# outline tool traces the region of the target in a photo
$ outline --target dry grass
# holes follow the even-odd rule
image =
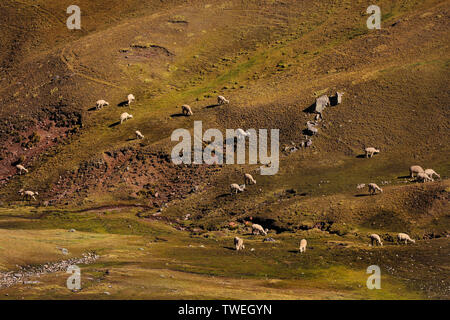
[[[5,19],[0,45],[11,50],[0,52],[0,117],[0,180],[0,199],[0,264],[4,270],[17,264],[40,263],[61,258],[55,247],[64,245],[75,254],[94,249],[106,254],[100,264],[83,269],[92,278],[76,298],[287,298],[449,298],[445,256],[449,254],[447,238],[427,239],[448,234],[449,121],[450,113],[444,102],[449,100],[448,12],[447,1],[380,1],[384,23],[381,31],[367,31],[365,6],[351,1],[337,2],[328,1],[209,1],[207,6],[203,2],[122,0],[119,5],[79,0],[84,15],[81,32],[67,32],[63,1],[7,1],[0,5],[0,13]],[[343,104],[328,109],[311,149],[282,156],[279,174],[272,177],[259,177],[251,166],[228,166],[204,176],[204,168],[175,170],[147,154],[161,151],[169,153],[174,144],[168,140],[174,128],[191,128],[194,120],[202,120],[204,128],[280,128],[281,146],[302,140],[303,125],[313,116],[302,111],[311,105],[317,95],[338,90],[345,92]],[[280,232],[277,245],[267,245],[249,235],[244,236],[256,253],[246,252],[244,261],[227,247],[235,233],[227,231],[229,221],[238,222],[251,218]],[[44,298],[71,298],[73,294],[64,289],[64,274],[46,276],[38,286],[8,288],[9,297]],[[396,272],[387,272],[386,285],[380,292],[365,289],[365,269],[374,259],[395,270],[398,254],[410,255]],[[404,230],[421,239],[418,245],[404,248],[389,245],[382,249],[368,248],[365,233],[378,232],[386,237]],[[191,213],[191,220],[176,223],[189,229],[200,228],[205,237],[175,230],[170,225],[135,217],[138,212],[148,217],[171,192],[177,193],[162,215],[176,221]],[[405,182],[411,163],[434,169],[442,175],[443,181],[422,185]],[[241,181],[243,172],[252,172],[259,183],[237,197],[227,196],[229,183]],[[390,181],[382,195],[372,197],[360,196],[355,184]],[[106,159],[105,152],[119,153],[130,146],[145,157],[108,159],[108,168],[95,168],[96,161]],[[156,189],[158,179],[166,181],[159,191],[161,198],[135,196],[148,179]],[[41,197],[28,208],[16,192],[21,188],[38,190]],[[313,249],[300,259],[294,252],[300,237],[312,239]],[[377,146],[382,152],[371,160],[358,157],[365,146]],[[21,146],[34,131],[42,137],[36,147],[26,150]],[[11,164],[21,158],[31,173],[19,177]],[[228,107],[208,108],[221,93],[232,101]],[[188,194],[177,184],[181,170],[183,187],[189,181],[199,187],[198,192]],[[120,210],[79,211],[84,208],[138,205],[146,209],[124,207]],[[187,103],[193,107],[193,117],[177,117],[180,105]],[[130,91],[138,98],[130,110],[120,105]],[[95,101],[104,98],[112,104],[98,112],[91,110]],[[114,125],[125,110],[135,117],[122,125]],[[131,141],[135,129],[147,136],[144,141]],[[322,222],[326,231],[303,230]],[[106,268],[112,270],[111,276],[98,282]],[[124,169],[132,164],[146,175]],[[228,283],[220,294],[215,288],[223,282]],[[55,200],[54,206],[42,207],[45,201]],[[186,248],[188,242],[207,248]],[[158,237],[165,237],[170,241],[152,243]],[[406,269],[409,262],[416,265],[411,272]],[[71,228],[81,231],[74,234],[64,231]]]

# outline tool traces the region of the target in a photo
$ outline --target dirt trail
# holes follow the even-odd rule
[[[34,9],[34,11],[36,11],[38,15],[45,19],[50,23],[56,23],[64,25],[67,23],[65,21],[46,9],[41,7],[39,4],[32,4],[24,1],[14,0],[14,2],[22,5],[26,7]]]
[[[72,51],[66,47],[61,50],[60,57],[61,61],[67,66],[67,68],[75,74],[87,80],[91,81],[107,86],[117,89],[125,90],[125,88],[112,83],[102,79],[93,77],[80,72],[76,70],[76,67],[70,62],[68,61],[73,60],[71,61],[75,60],[74,55]],[[67,58],[67,56],[69,56],[73,58],[71,59]],[[70,52],[66,55],[67,50],[68,51]]]

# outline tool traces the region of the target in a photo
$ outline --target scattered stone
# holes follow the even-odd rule
[[[89,264],[94,262],[100,257],[94,253],[90,252],[88,253],[84,253],[81,258],[72,258],[64,260],[57,262],[50,262],[42,265],[24,266],[20,267],[21,272],[14,271],[0,272],[0,289],[8,288],[19,283],[24,283],[30,281],[27,279],[34,277],[40,277],[41,275],[58,272],[63,272],[67,271],[68,267],[72,265]]]

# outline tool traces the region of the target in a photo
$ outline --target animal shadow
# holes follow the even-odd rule
[[[89,108],[88,110],[89,112],[97,110],[96,109],[95,105],[94,107]]]
[[[308,113],[315,113],[316,102],[315,104],[315,102],[308,107],[303,110],[303,112]]]
[[[311,131],[306,128],[302,130],[302,134],[307,136],[311,136],[310,137],[314,135]]]
[[[108,126],[111,128],[114,127],[120,124],[120,121],[118,121],[114,123]]]
[[[371,194],[367,194],[366,193],[362,194],[358,194],[354,196],[356,197],[362,197],[371,196]]]
[[[357,155],[356,158],[366,158],[365,154],[359,154],[361,155]]]
[[[12,162],[11,165],[13,166],[17,166],[15,165],[21,164],[22,160],[21,162],[21,159],[19,159],[17,160]]]
[[[330,106],[334,106],[338,105],[338,97],[336,96],[331,96],[330,98],[329,96],[330,102]]]
[[[123,101],[118,104],[119,107],[128,106],[128,101]]]
[[[220,106],[219,104],[211,104],[213,105],[209,105],[204,108],[208,108],[206,109],[214,108]]]
[[[231,195],[230,193],[226,193],[219,195],[215,198],[218,199],[227,197]]]
[[[185,114],[181,113],[175,113],[177,114],[173,114],[169,117],[174,118],[187,116]]]
[[[222,248],[230,250],[235,251],[235,249],[236,248],[232,247],[225,246]]]
[[[398,179],[406,179],[411,177],[408,175],[404,176],[400,176],[396,178]]]

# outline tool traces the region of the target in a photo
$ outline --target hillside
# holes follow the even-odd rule
[[[40,284],[0,287],[0,297],[36,299],[42,298],[205,299],[449,299],[449,246],[450,136],[449,19],[448,0],[380,1],[382,30],[369,30],[366,26],[368,1],[273,1],[228,1],[80,0],[82,30],[68,30],[66,25],[68,1],[5,0],[0,3],[0,45],[7,50],[0,51],[0,272],[65,259],[58,248],[68,248],[70,257],[79,257],[87,251],[101,255],[98,261],[82,267],[83,290],[73,293],[65,287],[66,273],[56,272],[39,277]],[[280,129],[280,170],[275,176],[259,175],[259,165],[175,165],[171,160],[171,132],[182,127],[193,131],[194,121],[202,121],[203,129]],[[336,91],[345,92],[341,104],[326,108],[310,147],[300,147],[309,137],[305,136],[306,123],[316,116],[309,111],[320,94],[333,95]],[[383,275],[383,290],[368,290],[365,286],[367,266],[379,264]],[[434,169],[441,177],[422,184],[408,176],[411,164]],[[251,173],[257,182],[241,193],[230,196],[230,183],[243,183],[243,173]],[[407,232],[417,243],[406,246],[396,245],[395,239],[398,232]],[[376,182],[384,192],[373,196],[356,185]],[[252,235],[249,225],[255,222],[270,230],[268,236]],[[384,239],[384,247],[369,247],[368,234],[377,233]],[[243,237],[247,250],[234,252],[233,237]],[[38,191],[36,200],[26,199],[18,193],[20,189]],[[298,246],[301,238],[307,238],[310,250],[300,256]],[[381,151],[372,158],[364,158],[364,147],[375,147]],[[194,115],[184,117],[180,105],[190,104]],[[95,111],[95,102],[103,98],[110,105]],[[120,125],[119,117],[125,111],[134,117]],[[229,104],[215,105],[219,94],[230,100]],[[126,98],[132,92],[137,101],[127,107]],[[15,165],[22,164],[29,172],[20,175]],[[146,137],[141,140],[134,139],[136,129]],[[277,242],[262,242],[269,236]],[[219,293],[215,288],[220,284],[225,288]]]

